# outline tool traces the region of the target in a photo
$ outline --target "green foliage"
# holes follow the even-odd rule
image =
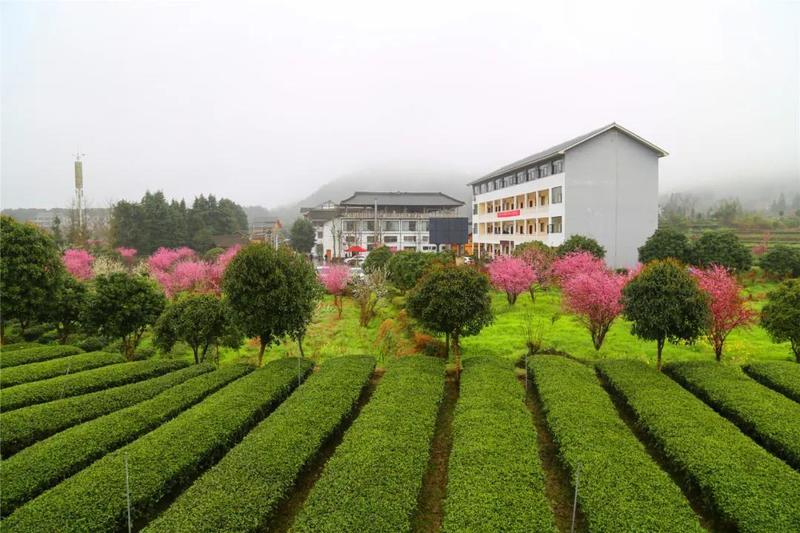
[[[103,352],[89,352],[57,358],[39,362],[5,368],[0,375],[0,386],[6,388],[21,384],[42,380],[59,376],[78,373],[82,371],[122,362],[124,359],[118,354]]]
[[[768,250],[759,260],[759,265],[764,271],[773,276],[779,278],[794,277],[800,277],[800,248],[791,247],[784,245],[776,245]]]
[[[6,368],[51,360],[67,356],[78,354],[84,352],[81,348],[74,346],[60,345],[62,346],[49,346],[32,343],[19,343],[14,345],[3,346],[0,355],[0,368]]]
[[[311,222],[304,217],[300,217],[295,220],[290,229],[290,243],[293,249],[300,253],[306,254],[310,253],[314,245],[316,236],[316,232]]]
[[[647,240],[644,245],[638,248],[638,254],[639,262],[644,264],[654,260],[660,260],[670,258],[676,259],[682,263],[689,264],[692,262],[692,250],[691,245],[687,237],[683,232],[668,228],[658,228]]]
[[[551,247],[540,241],[528,241],[516,245],[512,253],[513,257],[523,257],[526,250],[540,250],[554,257],[559,249]]]
[[[143,361],[121,364],[115,364],[71,374],[63,375],[40,381],[25,383],[3,391],[3,411],[7,412],[18,408],[84,394],[106,388],[130,383],[165,373],[186,366],[184,361]]]
[[[322,475],[313,488],[293,526],[293,531],[301,532],[386,531],[410,531],[411,516],[417,505],[417,498],[428,463],[429,452],[444,387],[444,361],[418,356],[398,359],[389,363],[385,374],[369,402],[363,409],[326,465]]]
[[[265,527],[273,516],[278,506],[291,492],[294,484],[302,470],[310,464],[322,446],[353,410],[375,366],[375,359],[367,356],[351,356],[329,360],[302,385],[271,415],[254,429],[213,468],[202,476],[147,528],[147,532],[189,530],[196,532],[254,531]]]
[[[164,308],[166,301],[164,295],[148,278],[122,273],[113,273],[108,275],[97,276],[95,280],[95,290],[88,298],[82,321],[102,335],[112,338],[120,338],[122,342],[122,351],[128,360],[132,359],[136,348],[146,328],[155,323]]]
[[[387,246],[380,246],[372,249],[368,254],[363,264],[363,270],[367,273],[371,272],[377,269],[383,269],[388,268],[388,264],[392,257],[392,252]]]
[[[251,368],[241,365],[231,365],[220,370],[197,377],[170,389],[147,401],[71,428],[35,444],[4,460],[0,480],[4,488],[2,495],[2,512],[5,517],[18,507],[54,485],[116,449],[155,429],[232,381],[249,372]],[[92,529],[100,526],[92,523]]]
[[[604,259],[606,252],[605,248],[598,243],[594,238],[576,234],[571,236],[562,244],[557,248],[557,255],[562,256],[575,252],[585,251],[600,259]]]
[[[705,267],[715,264],[736,272],[743,272],[749,269],[752,263],[752,258],[750,250],[742,244],[738,237],[733,232],[727,231],[705,232],[695,243],[693,247],[694,260],[697,265]]]
[[[757,381],[768,387],[781,393],[797,402],[800,402],[800,366],[793,362],[787,361],[767,361],[751,363],[744,367],[745,372]]]
[[[316,304],[323,292],[312,263],[283,246],[277,249],[265,244],[251,244],[242,249],[232,260],[225,272],[223,282],[223,290],[230,306],[233,321],[247,337],[260,337],[259,366],[260,366],[265,348],[287,335],[296,340],[301,341],[311,320]]]
[[[39,323],[28,326],[22,334],[22,336],[25,341],[32,342],[37,341],[46,345],[46,341],[42,339],[43,336],[52,330],[52,325],[45,323]],[[43,320],[47,318],[47,311],[48,301],[40,312],[39,320]]]
[[[46,320],[56,326],[59,340],[62,344],[66,343],[69,335],[75,331],[79,325],[81,315],[84,311],[88,295],[86,285],[78,281],[70,275],[63,274],[53,297],[46,305]]]
[[[131,482],[130,501],[134,521],[146,519],[165,495],[187,484],[237,442],[249,429],[263,418],[297,386],[298,379],[309,372],[312,365],[307,360],[286,359],[273,362],[225,387],[183,413],[127,445],[104,456],[84,469],[19,508],[3,522],[4,529],[15,531],[84,531],[88,529],[103,531],[123,529],[126,522],[126,493],[120,485],[127,455]],[[35,445],[19,453],[16,458],[39,445]],[[204,380],[209,374],[193,379]]]
[[[665,369],[669,375],[724,416],[733,422],[756,441],[777,456],[796,468],[800,469],[800,405],[779,393],[769,389],[746,376],[738,367],[723,365],[709,361],[695,361],[668,365]]]
[[[680,490],[655,462],[619,416],[615,407],[590,367],[560,356],[537,356],[529,359],[530,371],[542,404],[548,427],[558,447],[560,458],[570,471],[573,481],[577,469],[580,464],[580,489],[578,493],[578,503],[584,514],[590,531],[701,531],[697,518]]]
[[[460,392],[452,427],[453,442],[449,460],[443,531],[449,532],[474,531],[537,532],[556,531],[552,514],[545,496],[544,475],[539,459],[536,432],[531,422],[531,415],[524,403],[525,392],[518,382],[511,362],[491,357],[477,357],[467,361],[460,383]]]
[[[23,330],[33,321],[41,318],[45,311],[46,305],[53,299],[60,277],[64,270],[58,249],[50,236],[33,225],[19,223],[10,217],[3,215],[0,219],[0,295],[0,315],[2,321],[0,329],[10,320],[15,319],[19,321]]]
[[[761,324],[768,332],[775,342],[789,341],[797,362],[800,363],[800,279],[792,279],[784,282],[768,294],[768,303],[762,308]]]
[[[411,251],[402,251],[394,254],[388,262],[387,267],[387,272],[389,280],[395,287],[402,291],[408,290],[414,287],[420,279],[428,270],[436,258],[435,254]]]
[[[692,482],[727,525],[726,529],[757,533],[768,531],[800,531],[800,507],[786,503],[800,501],[800,478],[792,468],[772,455],[739,431],[737,427],[723,418],[702,402],[669,378],[640,362],[632,361],[606,361],[598,364],[600,371],[607,379],[611,388],[634,412],[640,426],[647,432],[673,469]]]
[[[631,332],[642,339],[657,341],[657,367],[661,369],[661,359],[663,347],[666,340],[675,343],[682,341],[689,343],[694,341],[701,333],[709,318],[707,297],[699,288],[696,281],[683,265],[672,259],[650,262],[641,272],[623,288],[623,312],[626,319],[633,322]]]
[[[94,336],[88,336],[74,344],[79,347],[85,351],[99,351],[106,347],[108,343],[106,339],[102,337]]]
[[[235,349],[241,346],[241,335],[233,324],[230,311],[224,301],[213,295],[207,294],[185,294],[175,302],[168,305],[154,326],[154,345],[165,352],[170,352],[177,341],[182,341],[189,345],[193,352],[195,363],[205,362],[210,347],[222,344]]]

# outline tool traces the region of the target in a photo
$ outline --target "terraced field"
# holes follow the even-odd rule
[[[101,531],[441,531],[570,531],[598,531],[800,531],[800,476],[796,443],[800,430],[797,364],[775,361],[739,366],[692,362],[670,365],[663,374],[637,361],[607,360],[594,366],[558,355],[531,358],[528,378],[505,357],[468,357],[458,378],[443,360],[418,355],[391,360],[379,371],[372,356],[346,356],[329,359],[317,367],[309,359],[281,358],[262,367],[195,365],[172,361],[119,362],[108,354],[25,346],[0,353],[1,372],[14,369],[11,382],[0,389],[0,515],[2,532]],[[73,361],[94,361],[73,371]]]

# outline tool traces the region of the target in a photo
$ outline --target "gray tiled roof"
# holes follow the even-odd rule
[[[630,131],[615,123],[611,123],[574,138],[561,143],[500,168],[469,183],[468,185],[476,184],[488,179],[497,177],[516,169],[538,162],[557,155],[566,150],[580,144],[597,135],[611,129],[617,129],[649,147],[655,151],[661,156],[668,155],[665,151],[652,144]]]
[[[465,204],[461,201],[439,192],[379,192],[357,191],[350,197],[340,202],[340,206],[373,206],[377,200],[378,205],[385,206],[410,206],[433,207],[459,207]]]

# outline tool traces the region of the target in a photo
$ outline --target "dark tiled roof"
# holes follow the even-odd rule
[[[459,207],[465,204],[461,201],[439,192],[379,192],[357,191],[350,197],[340,202],[340,206],[372,206],[377,202],[381,206],[407,206],[430,207]]]

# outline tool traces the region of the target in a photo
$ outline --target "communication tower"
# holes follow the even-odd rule
[[[75,197],[74,202],[77,215],[78,225],[81,230],[85,227],[85,207],[83,185],[83,177],[81,157],[86,155],[78,151],[74,154],[76,159],[74,163]]]

